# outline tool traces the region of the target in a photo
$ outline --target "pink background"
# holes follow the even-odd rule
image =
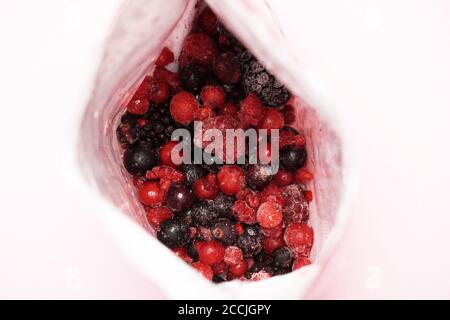
[[[274,1],[268,1],[278,18],[292,49],[304,69],[305,76],[317,91],[323,92],[345,116],[343,126],[359,133],[348,137],[357,165],[359,188],[352,210],[352,218],[343,239],[307,297],[312,298],[450,298],[450,253],[448,249],[450,220],[450,154],[448,150],[450,91],[450,4],[446,0],[423,1],[389,0],[369,1]],[[0,63],[0,79],[3,122],[0,128],[3,150],[0,162],[0,298],[163,298],[161,291],[129,262],[108,230],[100,215],[111,209],[87,187],[77,171],[75,148],[79,119],[88,99],[105,38],[121,1],[54,0],[36,1],[0,1],[0,34],[3,41]]]

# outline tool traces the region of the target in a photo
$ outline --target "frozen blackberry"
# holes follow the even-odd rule
[[[210,226],[215,222],[219,215],[209,204],[207,201],[197,201],[192,208],[191,212],[193,220],[194,223],[200,226],[208,227]]]
[[[205,85],[208,78],[208,74],[207,70],[203,67],[194,63],[190,63],[180,70],[179,74],[181,85],[184,89],[190,92],[194,93],[198,93],[203,87]]]
[[[211,233],[214,239],[228,245],[232,244],[236,240],[237,234],[235,228],[235,223],[230,220],[225,218],[222,218],[215,222],[211,229]]]
[[[300,168],[304,166],[306,162],[307,156],[306,148],[302,147],[298,148],[294,147],[288,147],[280,151],[280,163],[286,170],[291,171],[295,171]]]
[[[238,237],[237,243],[239,247],[243,250],[245,257],[252,257],[258,255],[262,251],[263,247],[262,240],[262,236],[259,231],[259,228],[255,226],[248,226],[243,234]]]
[[[254,58],[247,52],[240,54],[241,69],[243,73],[243,82],[244,88],[247,94],[254,93],[258,96],[265,105],[275,107],[281,107],[289,100],[291,96],[290,92],[269,73],[259,61]]]
[[[273,174],[271,166],[267,165],[248,165],[246,173],[246,177],[247,185],[256,190],[260,190],[267,186],[271,181],[274,175]]]
[[[185,174],[185,180],[187,185],[191,187],[193,186],[195,182],[204,176],[205,174],[203,167],[201,165],[189,164],[183,164],[181,168],[182,170]]]
[[[287,268],[291,267],[294,258],[293,255],[292,251],[287,247],[283,247],[278,249],[272,254],[273,258],[273,266],[276,268]]]
[[[123,158],[124,167],[130,174],[134,175],[138,175],[142,176],[149,170],[157,164],[159,160],[159,154],[157,149],[151,145],[147,143],[137,142],[126,149]]]
[[[170,248],[181,247],[185,246],[189,241],[189,226],[179,219],[172,219],[161,223],[159,231],[157,233],[157,238],[165,245]]]
[[[210,203],[211,207],[218,213],[220,217],[227,218],[234,218],[234,216],[231,209],[236,199],[234,197],[230,197],[222,193],[219,193],[214,200],[211,200]]]

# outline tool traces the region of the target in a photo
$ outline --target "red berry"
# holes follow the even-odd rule
[[[225,91],[219,86],[206,86],[202,89],[201,94],[201,98],[204,104],[213,108],[220,108],[224,105],[225,99]]]
[[[172,157],[172,152],[174,148],[180,143],[176,141],[171,141],[162,146],[160,150],[160,161],[162,165],[169,166],[173,168],[177,168],[178,166],[173,162]]]
[[[271,183],[271,184],[264,189],[260,194],[260,198],[262,203],[265,202],[274,202],[278,203],[281,207],[285,207],[285,200],[283,196],[282,191],[276,184]]]
[[[138,192],[138,196],[140,201],[145,205],[149,206],[153,206],[161,204],[164,202],[164,197],[165,197],[164,193],[160,187],[159,183],[155,182],[146,182],[139,188]]]
[[[230,246],[225,249],[224,260],[224,262],[229,265],[235,265],[242,261],[244,259],[243,252],[239,247],[235,246]]]
[[[178,247],[180,248],[175,248],[171,250],[176,254],[174,255],[176,255],[182,259],[186,262],[190,264],[194,261],[193,260],[188,254],[186,248],[182,247]]]
[[[195,120],[198,120],[203,121],[209,119],[214,118],[216,115],[212,107],[208,105],[198,109],[197,114],[195,118]]]
[[[190,124],[195,118],[198,110],[199,109],[199,105],[197,101],[194,96],[190,93],[184,91],[175,95],[172,99],[170,106],[170,112],[172,116],[175,120],[181,124],[186,125]]]
[[[288,125],[294,123],[296,118],[295,109],[292,105],[287,105],[280,111],[282,112],[285,119],[285,123]]]
[[[217,178],[219,183],[219,187],[222,192],[229,196],[237,194],[241,190],[245,188],[246,183],[245,178],[245,174],[242,168],[235,165],[226,165],[221,167],[218,173]]]
[[[263,120],[264,116],[264,107],[259,99],[256,95],[252,93],[245,98],[241,103],[241,110],[239,113],[239,118],[244,128],[248,128],[250,126],[256,126],[259,122]]]
[[[313,200],[313,192],[311,191],[305,191],[304,194],[305,198],[307,202],[312,202]]]
[[[245,231],[245,229],[242,223],[238,222],[236,224],[236,233],[238,236],[243,234]]]
[[[229,52],[225,52],[215,57],[213,68],[214,74],[221,82],[228,84],[233,84],[237,83],[240,79],[240,69],[239,62],[233,54]]]
[[[198,248],[199,260],[200,261],[204,263],[209,265],[217,263],[223,260],[225,252],[223,245],[215,241],[209,241],[205,242],[199,242]]]
[[[278,186],[283,187],[292,184],[294,181],[294,174],[288,171],[280,168],[274,179],[275,182]]]
[[[280,205],[274,202],[264,202],[259,208],[257,212],[257,219],[260,225],[264,228],[273,228],[279,225],[282,221],[283,216],[282,209]]]
[[[229,271],[231,274],[237,277],[241,277],[242,276],[246,273],[247,269],[247,261],[245,260],[243,260],[237,264],[233,265],[230,266]]]
[[[169,97],[170,93],[170,89],[169,85],[165,82],[156,80],[157,81],[152,81],[150,88],[150,93],[149,98],[150,96],[150,101],[158,104],[167,101]]]
[[[293,271],[297,270],[307,265],[310,265],[311,263],[311,261],[307,258],[301,257],[297,259],[296,259],[294,263],[293,262],[292,271]]]
[[[237,199],[232,208],[232,211],[238,221],[247,224],[252,225],[256,223],[257,222],[257,218],[256,209],[251,207],[245,200],[241,200]]]
[[[210,174],[196,181],[194,185],[194,192],[196,196],[200,199],[211,200],[215,199],[219,191],[219,188],[218,188],[216,176],[214,174]]]
[[[226,271],[226,270],[228,266],[222,261],[219,262],[212,265],[211,266],[212,269],[214,274],[216,275],[221,274]]]
[[[203,33],[193,33],[186,37],[183,43],[181,52],[179,60],[181,68],[191,63],[197,63],[206,67],[211,66],[213,62],[213,60],[217,53],[217,48],[215,42],[207,35]]]
[[[279,225],[273,228],[260,228],[260,232],[267,238],[278,238],[283,236],[283,224],[279,224]]]
[[[164,47],[161,52],[155,63],[156,66],[160,66],[163,67],[173,62],[174,62],[174,55],[172,51],[171,51],[166,47]]]
[[[210,280],[212,280],[212,279],[214,275],[212,268],[207,264],[206,264],[199,261],[192,264],[193,269],[194,268],[198,271],[206,278]]]
[[[274,129],[281,129],[285,126],[285,122],[283,114],[278,110],[274,108],[266,108],[266,111],[264,117],[261,121],[258,126],[261,129],[265,129],[269,130]]]
[[[209,35],[209,36],[213,36],[217,34],[218,30],[218,21],[216,16],[212,11],[210,8],[205,8],[199,16],[198,20],[198,24],[202,31]]]
[[[147,219],[149,223],[153,228],[157,229],[161,223],[170,219],[173,217],[173,211],[170,209],[166,207],[158,207],[154,208],[151,207],[147,208],[146,207]]]
[[[144,115],[148,110],[150,104],[149,101],[148,96],[150,89],[150,85],[151,79],[148,77],[146,77],[139,86],[138,88],[127,105],[127,109],[129,113],[137,115]]]
[[[157,66],[153,72],[153,76],[154,80],[158,80],[165,81],[170,87],[176,91],[178,91],[180,87],[180,82],[178,74],[170,71],[163,67],[159,67]]]
[[[230,116],[237,117],[238,113],[238,107],[234,104],[230,102],[226,102],[219,112],[220,115],[228,115]]]
[[[294,222],[289,225],[286,229],[284,235],[284,239],[288,247],[298,256],[309,256],[314,239],[313,229],[306,224]]]
[[[298,183],[304,183],[312,181],[314,179],[314,175],[308,170],[303,168],[296,171],[295,177],[295,181]]]
[[[264,238],[263,243],[264,251],[267,253],[271,253],[280,248],[286,245],[285,244],[283,237],[279,236],[281,237],[271,238]]]

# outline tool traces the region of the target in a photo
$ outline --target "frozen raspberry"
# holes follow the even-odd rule
[[[225,93],[223,89],[219,86],[206,86],[202,89],[201,94],[201,98],[204,104],[208,106],[211,106],[213,109],[222,107],[225,101]]]
[[[197,237],[199,240],[208,241],[212,241],[213,239],[212,234],[210,229],[202,226],[198,227]],[[197,248],[198,250],[198,245]]]
[[[208,75],[207,71],[204,67],[194,63],[192,63],[183,67],[179,72],[180,76],[181,86],[186,90],[192,93],[198,93],[203,87],[206,83]]]
[[[204,107],[199,108],[195,117],[195,120],[202,121],[209,119],[214,118],[216,115],[213,108],[209,105],[205,105]]]
[[[212,200],[216,197],[219,192],[219,188],[217,184],[217,180],[215,175],[214,174],[210,174],[200,179],[195,182],[194,187],[194,192],[197,197],[197,198],[207,200]]]
[[[224,261],[226,264],[231,265],[235,265],[244,260],[243,252],[242,251],[239,247],[235,246],[228,246],[225,250]]]
[[[262,202],[273,202],[277,203],[282,207],[286,206],[285,205],[285,200],[282,194],[282,190],[276,185],[272,183],[267,186],[260,194],[261,203]]]
[[[303,267],[311,264],[311,262],[308,258],[300,257],[294,261],[294,262],[292,266],[292,271],[294,271],[299,269]]]
[[[212,268],[207,264],[206,264],[199,261],[198,262],[194,262],[192,265],[192,267],[198,271],[206,278],[210,280],[212,280],[214,275]]]
[[[153,79],[163,81],[167,83],[171,88],[171,89],[175,92],[179,91],[180,85],[180,80],[178,74],[170,71],[163,67],[159,67],[157,66],[154,71],[153,75]]]
[[[282,237],[270,238],[265,237],[263,241],[263,244],[264,252],[269,253],[271,253],[285,245],[284,240]]]
[[[198,25],[202,30],[204,32],[210,36],[215,36],[218,32],[218,20],[216,16],[212,11],[210,8],[205,8],[199,16],[198,21]]]
[[[174,54],[166,47],[164,47],[161,52],[155,63],[156,66],[164,67],[165,66],[173,62],[174,62]]]
[[[297,170],[305,165],[307,156],[306,149],[303,147],[299,148],[289,147],[280,151],[280,163],[283,167],[285,169],[289,171],[293,172]]]
[[[234,204],[232,208],[232,210],[237,220],[240,222],[251,225],[256,223],[257,221],[256,209],[249,206],[247,202],[244,200],[237,200]]]
[[[294,176],[294,174],[290,172],[283,169],[279,169],[279,170],[275,176],[274,181],[278,186],[282,187],[287,186],[293,183],[295,179]]]
[[[150,101],[154,103],[162,103],[168,100],[170,93],[170,88],[168,84],[166,82],[162,81],[156,81],[151,81],[149,96]]]
[[[258,127],[261,129],[265,129],[269,130],[276,129],[280,130],[284,127],[285,123],[284,117],[282,113],[276,109],[272,108],[266,108],[265,114],[261,121],[259,122]]]
[[[309,170],[305,169],[299,169],[295,174],[295,181],[298,183],[304,183],[312,181],[314,178],[314,176]]]
[[[182,173],[179,171],[171,167],[165,166],[157,166],[152,169],[146,173],[146,178],[149,180],[167,180],[171,182],[179,183],[183,182],[184,178]]]
[[[293,184],[283,188],[282,191],[283,198],[285,199],[285,205],[283,213],[285,222],[306,222],[309,218],[309,205],[307,200],[305,197],[305,187],[300,184]]]
[[[146,211],[147,219],[149,223],[153,228],[158,229],[159,225],[163,222],[173,218],[173,211],[170,209],[166,207],[154,207],[156,208],[148,207],[150,208],[146,208]]]
[[[289,225],[286,229],[284,235],[284,239],[287,245],[294,253],[296,257],[305,257],[309,256],[314,239],[313,229],[307,225],[302,223],[298,223],[294,222]]]
[[[199,108],[199,104],[193,95],[187,92],[180,92],[173,97],[170,106],[170,112],[173,118],[178,122],[184,125],[188,125],[194,120],[196,115]]]
[[[233,276],[238,277],[244,276],[247,270],[247,264],[246,260],[243,260],[238,263],[230,266],[229,269],[229,271]]]
[[[262,251],[263,247],[262,242],[262,236],[259,231],[259,229],[255,226],[248,226],[243,234],[239,236],[237,242],[238,246],[242,249],[245,257],[250,257],[254,256],[258,254]]]
[[[224,138],[224,146],[226,146],[226,130],[230,129],[231,130],[239,129],[240,127],[239,122],[230,115],[226,115],[220,116],[203,121],[202,126],[202,130],[201,135],[198,135],[200,138],[204,136],[206,131],[210,129],[215,129],[219,130],[222,134]],[[194,141],[197,146],[204,148],[208,146],[211,142],[199,140],[198,139]],[[199,137],[194,137],[197,138]]]
[[[246,177],[247,185],[252,188],[256,190],[260,190],[267,186],[271,181],[273,177],[272,170],[271,166],[265,165],[248,165],[246,173]]]
[[[211,229],[211,233],[214,240],[227,244],[231,244],[235,241],[237,236],[235,228],[235,224],[230,220],[225,218],[222,218],[215,222]]]
[[[161,188],[159,183],[155,182],[146,182],[139,188],[138,192],[138,196],[141,203],[148,206],[154,206],[159,205],[163,203],[165,199],[165,195],[162,189]]]
[[[172,184],[167,193],[167,204],[173,211],[177,212],[181,212],[186,210],[191,207],[195,200],[195,197],[191,189],[187,188],[184,184]]]
[[[305,140],[303,136],[301,136],[298,132],[290,131],[292,130],[287,130],[285,129],[289,127],[285,127],[284,129],[280,131],[279,138],[279,147],[280,149],[284,149],[287,147],[300,148],[304,146],[305,144]]]
[[[160,161],[163,165],[168,166],[175,168],[179,167],[173,162],[172,157],[172,152],[174,148],[180,143],[176,141],[171,141],[162,146],[160,150]],[[180,156],[182,156],[181,153]]]
[[[264,107],[258,97],[253,94],[249,94],[241,103],[241,110],[239,113],[239,117],[242,124],[245,129],[251,126],[255,126],[263,120],[265,111]]]
[[[233,84],[237,83],[240,79],[240,70],[238,61],[234,55],[230,52],[225,52],[220,54],[215,58],[213,67],[214,75],[222,82],[228,84]]]
[[[237,117],[238,113],[238,107],[234,104],[230,102],[226,102],[223,107],[219,110],[219,115],[228,115],[230,116]]]
[[[211,226],[218,217],[220,215],[205,201],[199,201],[194,204],[194,205],[191,210],[191,213],[194,223],[201,226],[208,227],[206,226]]]
[[[183,222],[182,220],[178,219],[172,219],[163,222],[160,224],[160,228],[157,233],[157,237],[159,241],[160,241],[165,245],[170,248],[180,247],[184,247],[189,241],[189,229],[188,225]]]
[[[246,183],[245,176],[243,169],[235,165],[224,165],[219,171],[217,177],[219,185],[220,190],[225,194],[230,196],[236,194],[245,187]]]
[[[236,195],[236,199],[245,201],[251,208],[255,208],[255,209],[259,207],[261,203],[260,198],[258,193],[253,190],[249,188],[246,188],[242,190]]]
[[[257,219],[259,224],[264,228],[269,228],[267,229],[273,228],[277,226],[281,223],[283,218],[282,209],[280,205],[275,202],[264,202],[259,208],[257,212]]]
[[[223,260],[224,255],[225,251],[223,245],[218,242],[214,241],[209,241],[207,242],[200,242],[198,246],[199,260],[200,261],[209,265],[217,263]]]
[[[148,95],[150,91],[150,85],[151,79],[147,76],[141,83],[136,91],[130,100],[127,105],[127,109],[129,113],[136,115],[144,115],[147,111],[149,107],[150,103],[149,102]]]
[[[233,217],[231,209],[235,201],[235,197],[229,197],[222,193],[220,193],[213,199],[215,200],[210,201],[210,205],[212,209],[213,210],[217,212],[220,216],[225,218],[229,218]]]
[[[293,254],[291,250],[287,247],[282,247],[273,252],[273,266],[276,268],[290,268],[293,262]]]
[[[217,49],[216,45],[212,39],[207,35],[203,33],[193,33],[186,37],[183,43],[181,52],[179,60],[182,68],[190,63],[197,63],[207,67],[212,65],[213,60],[217,53]]]
[[[186,262],[186,263],[190,264],[194,261],[193,260],[188,254],[186,248],[182,247],[178,247],[180,248],[176,248],[172,249],[172,250],[176,256],[177,256]]]

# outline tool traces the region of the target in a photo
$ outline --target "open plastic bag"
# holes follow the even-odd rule
[[[342,232],[346,219],[345,200],[346,190],[343,175],[346,164],[344,139],[339,134],[339,120],[323,101],[319,101],[303,79],[300,65],[290,54],[284,42],[283,34],[266,1],[226,1],[212,0],[206,1],[228,28],[282,82],[297,96],[296,103],[298,118],[296,125],[306,136],[309,157],[308,164],[315,176],[313,190],[315,199],[311,206],[311,222],[315,231],[315,241],[312,254],[313,264],[295,272],[258,282],[245,282],[235,281],[217,285],[206,280],[165,247],[152,235],[152,231],[145,218],[145,212],[135,197],[130,177],[123,169],[118,145],[115,138],[115,131],[126,101],[144,75],[152,71],[153,63],[164,46],[168,47],[178,56],[182,40],[188,34],[195,15],[205,4],[194,1],[172,0],[169,5],[164,0],[136,0],[125,3],[121,8],[106,47],[105,55],[98,72],[96,84],[89,104],[86,109],[80,135],[81,164],[86,177],[97,190],[118,209],[116,214],[105,216],[123,249],[134,263],[172,298],[202,298],[211,299],[244,298],[300,298],[304,296],[330,255]]]

